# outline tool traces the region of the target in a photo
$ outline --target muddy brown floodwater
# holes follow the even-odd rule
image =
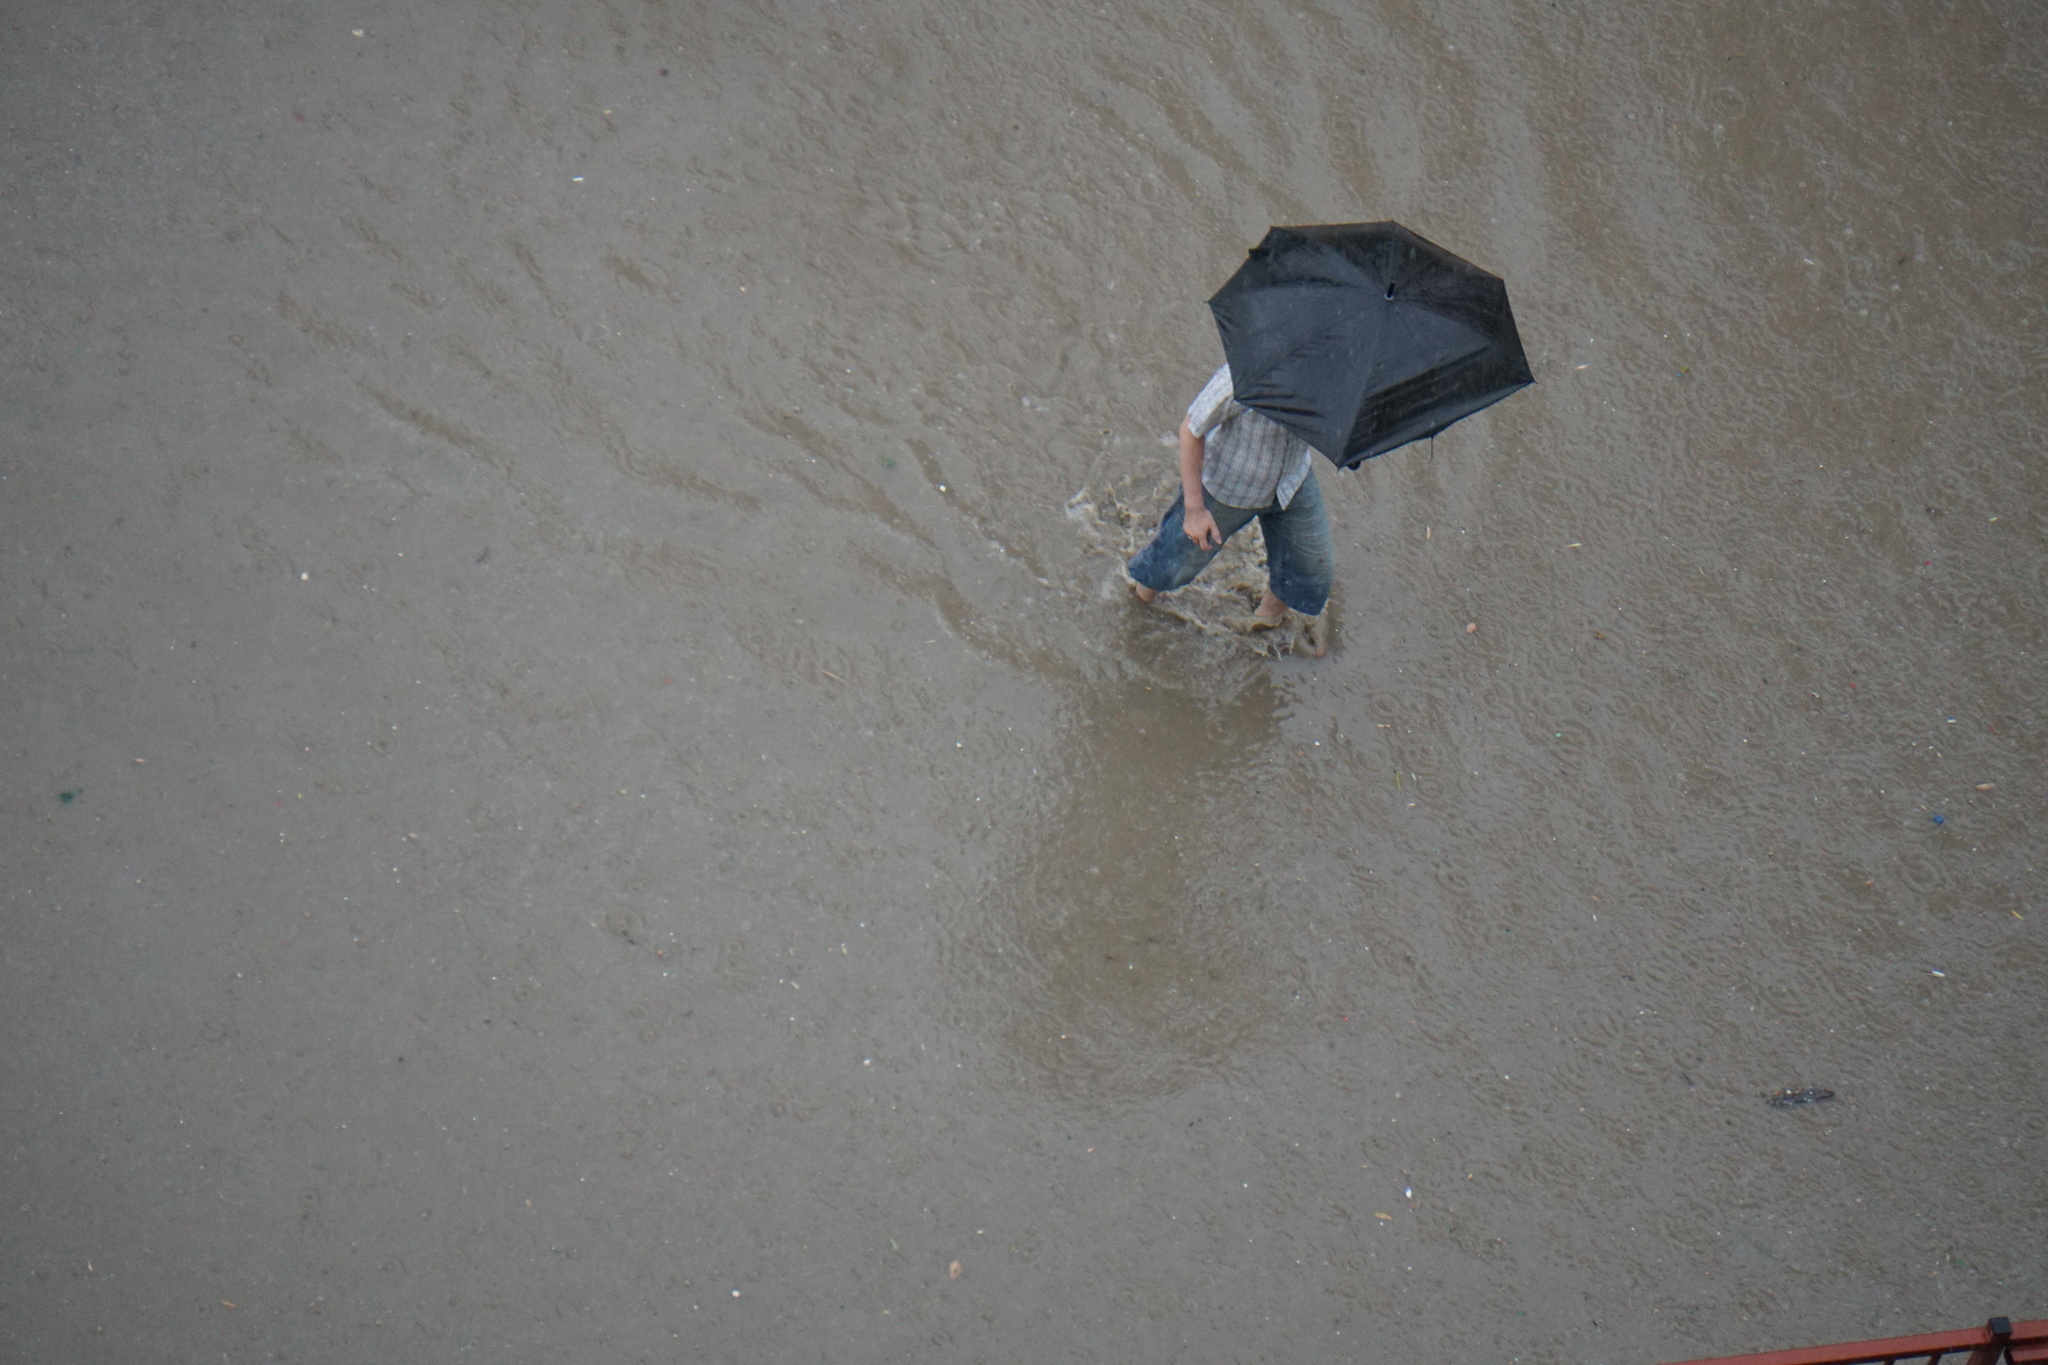
[[[2043,896],[2048,456],[2048,9],[2028,3],[1620,6],[1587,3],[481,0],[353,4],[16,0],[0,17],[0,755],[0,1355],[11,1361],[1650,1361],[2048,1315],[2048,896]],[[1126,602],[1109,547],[1172,461],[1162,440],[1219,355],[1203,300],[1271,223],[1396,219],[1506,278],[1539,384],[1435,439],[1324,480],[1342,550],[1331,656],[1261,658],[1230,633]],[[1810,1085],[1833,1100],[1774,1109],[1765,1096]]]

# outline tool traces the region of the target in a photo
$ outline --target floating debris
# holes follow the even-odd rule
[[[1775,1108],[1786,1108],[1831,1100],[1835,1097],[1833,1091],[1810,1086],[1782,1089],[1766,1096],[1766,1103]]]

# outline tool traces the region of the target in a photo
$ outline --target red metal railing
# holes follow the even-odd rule
[[[1956,1357],[1955,1365],[2048,1365],[2048,1320],[2014,1322],[2000,1316],[1980,1328],[1684,1362],[1677,1365],[1896,1365],[1900,1362],[1923,1362],[1939,1365],[1945,1357]]]

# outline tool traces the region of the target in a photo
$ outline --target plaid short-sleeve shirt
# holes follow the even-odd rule
[[[1237,508],[1260,509],[1276,504],[1285,509],[1309,474],[1313,450],[1304,441],[1271,419],[1238,403],[1233,396],[1233,383],[1229,365],[1220,366],[1186,411],[1189,430],[1204,441],[1203,486],[1217,501]]]

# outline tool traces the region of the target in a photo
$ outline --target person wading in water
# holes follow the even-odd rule
[[[1322,658],[1329,646],[1329,625],[1324,615],[1332,584],[1333,544],[1326,508],[1311,466],[1314,449],[1286,428],[1236,401],[1228,364],[1218,368],[1187,410],[1178,432],[1181,496],[1162,521],[1154,539],[1126,565],[1138,600],[1147,603],[1192,581],[1232,536],[1257,517],[1265,540],[1269,585],[1250,622],[1254,631],[1282,625],[1291,610],[1305,618],[1304,641],[1308,654]]]

